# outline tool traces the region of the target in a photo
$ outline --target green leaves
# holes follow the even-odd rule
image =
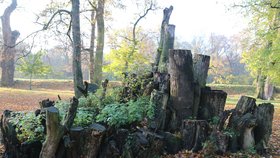
[[[250,25],[249,32],[243,42],[244,49],[242,57],[248,68],[254,75],[262,75],[271,78],[274,83],[280,83],[280,55],[279,51],[280,45],[280,35],[279,31],[280,21],[279,17],[280,11],[279,7],[279,2],[275,0],[265,0],[267,1],[259,0],[243,0],[241,5],[243,10],[247,10],[245,15],[250,19]]]
[[[42,58],[44,54],[44,52],[42,51],[40,51],[35,54],[29,54],[27,57],[23,58],[20,59],[20,63],[18,67],[17,66],[17,70],[21,72],[27,76],[40,75],[45,75],[49,72],[51,71],[51,67],[47,65],[46,65],[42,62]]]
[[[38,115],[37,118],[33,112],[24,113],[22,112],[14,112],[11,114],[10,121],[15,127],[16,133],[17,133],[17,137],[20,142],[31,142],[37,140],[39,140],[43,142],[45,138],[44,130],[44,126],[42,124],[42,118],[43,120],[45,116],[43,115]]]
[[[127,103],[126,104],[122,103],[116,103],[108,105],[103,108],[100,113],[96,118],[97,122],[102,122],[106,123],[111,126],[119,127],[124,125],[128,125],[134,123],[138,123],[144,119],[145,118],[150,118],[154,117],[154,105],[150,102],[148,97],[140,97],[135,101],[131,100]]]

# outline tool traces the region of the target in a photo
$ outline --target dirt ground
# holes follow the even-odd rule
[[[68,100],[69,98],[73,97],[73,93],[72,82],[70,81],[50,82],[46,82],[42,81],[33,83],[33,90],[29,90],[28,81],[17,81],[14,88],[0,88],[0,110],[1,114],[5,109],[16,111],[29,111],[36,110],[39,106],[39,102],[43,100],[48,98],[52,100],[58,100],[57,94],[64,100]],[[269,149],[272,157],[280,157],[280,106],[279,104],[275,106],[274,118],[273,123],[273,130],[270,141],[269,145]],[[226,109],[234,108],[234,105],[227,105]],[[3,149],[3,146],[0,146],[0,154]]]

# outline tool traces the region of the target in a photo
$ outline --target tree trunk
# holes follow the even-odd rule
[[[89,56],[90,60],[89,68],[90,74],[89,72],[90,76],[90,83],[94,83],[94,55],[95,39],[95,32],[96,24],[95,19],[96,21],[95,16],[95,11],[91,11],[91,32],[90,47],[89,53],[90,57]]]
[[[175,31],[175,25],[166,25],[164,31],[164,36],[162,50],[160,58],[160,62],[159,63],[158,68],[161,73],[166,73],[168,68],[168,56],[169,50],[174,48]]]
[[[274,91],[274,87],[272,83],[271,82],[269,77],[267,77],[265,82],[264,91],[264,96],[266,100],[273,100],[274,98],[273,99]]]
[[[73,47],[73,65],[72,65],[74,84],[74,88],[75,96],[78,98],[82,96],[82,93],[78,90],[77,86],[83,87],[83,78],[81,66],[81,46],[80,27],[80,14],[79,9],[80,5],[79,0],[71,0],[72,2],[72,11],[71,13],[72,25]]]
[[[257,84],[257,98],[264,100],[266,100],[264,90],[266,77],[262,75],[258,75]]]
[[[78,104],[78,100],[74,97],[71,101],[71,103],[67,113],[61,125],[59,118],[59,113],[58,109],[54,107],[50,107],[46,109],[46,123],[47,133],[45,142],[43,144],[42,149],[40,154],[40,158],[54,158],[58,149],[61,139],[67,130],[70,129],[74,121],[74,119],[76,115]]]
[[[201,88],[203,88],[206,86],[206,82],[208,74],[209,65],[210,61],[210,56],[203,55],[199,54],[195,54],[194,59],[193,57],[194,71],[194,80],[195,84],[194,93],[194,102],[193,113],[193,117],[196,118],[197,116],[199,106],[200,102],[201,92]]]
[[[163,46],[165,35],[165,27],[169,24],[169,20],[173,10],[173,6],[168,7],[170,8],[165,8],[163,12],[163,18],[161,26],[160,37],[159,47],[158,48],[155,60],[155,67],[156,67],[155,69],[157,72],[159,64],[163,48]]]
[[[103,56],[104,42],[104,34],[105,30],[104,21],[104,10],[105,0],[98,0],[97,13],[96,11],[97,29],[97,43],[95,60],[94,65],[95,73],[93,82],[100,86],[101,85],[102,77]]]
[[[3,50],[1,64],[2,71],[1,84],[3,86],[9,87],[13,86],[14,82],[15,61],[15,57],[16,51],[15,47],[16,45],[16,41],[18,38],[20,34],[17,30],[12,31],[11,29],[10,22],[10,17],[12,12],[16,9],[17,5],[17,0],[12,0],[12,3],[5,9],[4,13],[1,17],[2,24],[3,42]]]
[[[210,88],[203,88],[201,92],[200,102],[198,112],[197,119],[200,119],[210,121],[214,118],[213,117],[221,115],[224,110],[225,105],[227,96],[227,95],[228,94],[221,90],[210,90]]]
[[[32,74],[30,75],[29,84],[29,90],[32,90]]]
[[[194,92],[194,88],[193,81],[194,83],[193,72],[193,67],[192,54],[190,50],[170,50],[169,55],[169,69],[168,69],[170,76],[170,92],[171,106],[175,109],[177,121],[178,121],[178,128],[180,128],[182,121],[182,120],[190,118],[193,116],[193,112]]]

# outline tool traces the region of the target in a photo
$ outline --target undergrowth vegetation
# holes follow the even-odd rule
[[[102,97],[102,90],[98,90],[95,94],[90,93],[86,98],[84,97],[79,98],[79,103],[76,116],[74,120],[73,126],[78,126],[85,127],[95,122],[106,124],[113,127],[118,127],[132,124],[137,125],[146,118],[149,119],[154,116],[154,105],[150,102],[150,98],[147,96],[141,96],[136,99],[132,99],[126,102],[121,99],[122,88],[112,88],[107,90],[106,97]],[[20,142],[31,142],[37,140],[44,141],[45,138],[44,127],[41,121],[46,118],[44,113],[37,116],[36,117],[34,112],[22,113],[24,112],[12,112],[11,123],[15,126],[17,137]],[[59,110],[60,121],[64,118],[70,105],[70,101],[60,100],[55,103],[55,107]]]
[[[42,115],[35,116],[35,113],[31,112],[25,112],[27,113],[21,112],[12,112],[11,114],[10,121],[15,127],[15,132],[16,130],[18,140],[21,142],[31,142],[37,140],[41,140],[42,142],[45,138],[44,130],[45,130],[43,125],[42,124],[42,120],[46,118],[44,117],[46,116]]]

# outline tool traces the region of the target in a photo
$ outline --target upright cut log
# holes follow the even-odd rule
[[[194,92],[194,88],[193,81],[194,83],[193,72],[193,67],[192,54],[190,50],[170,50],[169,55],[169,71],[168,69],[170,76],[170,97],[172,106],[176,113],[176,117],[178,121],[180,127],[181,126],[182,120],[193,117],[193,112]]]
[[[105,127],[99,124],[95,123],[86,128],[83,128],[79,127],[71,128],[70,133],[70,137],[72,142],[73,142],[71,146],[70,147],[66,149],[66,157],[69,158],[83,157],[86,158],[94,158],[98,156],[98,154],[100,147],[101,142],[105,133],[106,129]]]
[[[269,139],[272,132],[272,124],[274,111],[274,107],[272,104],[268,103],[263,103],[258,106],[254,113],[255,118],[256,116],[257,122],[256,120],[257,125],[255,129],[254,134],[256,146],[256,150],[260,153],[262,153],[266,152],[266,151],[268,144]]]
[[[9,119],[11,116],[11,111],[7,110],[5,110],[2,115],[1,118],[1,130],[3,137],[3,143],[5,147],[5,151],[4,156],[9,157],[19,157],[21,156],[19,152],[20,148],[19,149],[20,143],[16,136],[16,132],[13,126],[9,121]]]
[[[195,54],[193,59],[194,69],[194,81],[198,83],[201,88],[204,88],[206,86],[206,82],[208,74],[209,65],[210,61],[210,56],[199,54]]]
[[[155,129],[163,130],[165,126],[166,114],[166,110],[168,103],[169,95],[159,91],[154,90],[151,95],[151,101],[155,106],[155,116],[153,120],[151,120],[149,124],[150,128]]]
[[[196,152],[202,149],[203,147],[203,143],[206,141],[209,134],[209,126],[206,120],[184,120],[183,122],[182,129],[183,147],[184,148],[188,150],[193,150],[191,151]]]
[[[196,118],[197,116],[200,100],[201,92],[201,88],[203,88],[206,86],[206,82],[208,74],[209,65],[210,61],[210,56],[199,54],[195,54],[193,59],[194,73],[194,80],[195,84],[194,93],[194,104],[193,113],[193,117]]]
[[[199,119],[206,120],[210,121],[215,116],[219,116],[224,111],[227,95],[228,94],[221,90],[212,90],[209,88],[203,88],[201,92],[200,104],[199,106],[197,118]]]
[[[230,139],[229,142],[229,148],[231,152],[236,152],[241,149],[243,148],[247,148],[247,146],[243,144],[251,145],[250,144],[254,141],[252,140],[248,140],[252,138],[252,133],[251,133],[253,129],[250,127],[255,127],[256,125],[256,121],[255,117],[251,116],[256,107],[256,99],[250,97],[244,96],[242,96],[239,100],[229,120],[228,127],[231,130],[235,133]],[[251,141],[249,142],[244,142],[244,137],[250,138],[247,140]]]
[[[74,121],[75,116],[77,111],[78,103],[78,101],[74,96],[69,107],[67,114],[66,114],[62,124],[60,124],[59,116],[59,112],[57,108],[53,107],[51,107],[47,108],[46,113],[46,122],[47,132],[46,139],[44,143],[40,154],[40,158],[54,158],[59,145],[59,143],[61,139],[67,130],[70,129]]]
[[[164,40],[165,36],[165,27],[169,24],[169,20],[173,10],[173,6],[168,7],[170,8],[165,8],[163,12],[163,18],[161,26],[160,39],[159,48],[158,46],[157,54],[155,60],[155,68],[156,66],[155,70],[157,71],[158,70],[159,62],[160,60],[163,47]]]
[[[168,56],[169,50],[174,48],[175,31],[175,25],[167,25],[164,30],[164,34],[165,34],[163,41],[164,39],[162,51],[160,58],[159,66],[158,67],[160,72],[165,73],[167,72],[168,66]]]

